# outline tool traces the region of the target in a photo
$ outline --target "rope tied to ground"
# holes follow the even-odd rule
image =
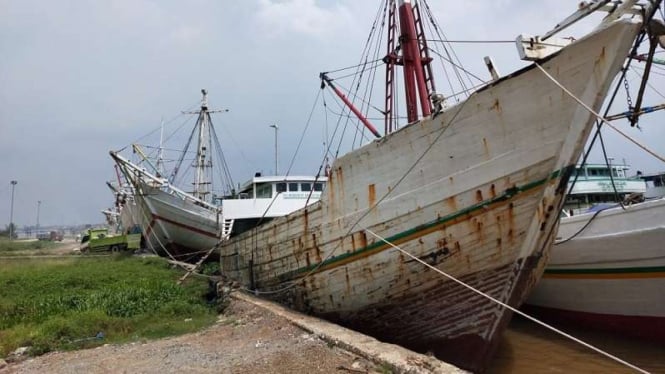
[[[442,275],[450,280],[495,303],[554,332],[574,341],[598,353],[641,373],[648,374],[648,372],[634,365],[596,347],[560,330],[525,313],[477,289],[469,285],[449,274],[429,264],[389,241],[366,228],[362,229],[388,245],[404,254],[413,260]]]

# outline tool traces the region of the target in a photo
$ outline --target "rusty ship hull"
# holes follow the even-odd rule
[[[320,202],[235,236],[220,244],[221,272],[263,296],[302,311],[330,319],[385,340],[437,356],[464,369],[484,371],[512,312],[405,255],[404,250],[439,270],[515,308],[521,304],[542,274],[555,234],[568,179],[596,119],[533,64],[480,89],[463,102],[414,123],[335,160]],[[571,93],[596,111],[600,108],[614,76],[620,68],[640,25],[620,20],[580,39],[539,64]]]

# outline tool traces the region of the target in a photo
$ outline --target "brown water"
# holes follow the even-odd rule
[[[571,340],[553,332],[522,317],[515,316],[503,336],[497,353],[488,372],[493,374],[518,373],[634,373],[635,371]],[[556,325],[556,327],[571,335],[636,366],[651,373],[665,373],[665,342],[647,342],[596,331],[591,331],[578,327],[567,325]]]

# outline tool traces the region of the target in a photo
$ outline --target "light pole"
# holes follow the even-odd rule
[[[278,138],[278,125],[274,124],[273,124],[268,127],[274,128],[275,132],[275,175],[278,175]]]
[[[40,210],[41,200],[38,200],[37,203],[37,212],[36,229],[36,237],[39,237],[39,228],[40,224],[39,222],[40,214]]]
[[[10,215],[9,240],[13,240],[14,231],[13,218],[14,195],[15,186],[18,182],[16,180],[12,180],[10,183],[12,188],[11,196]]]
[[[614,175],[612,167],[612,163],[614,159],[613,157],[608,157],[608,166],[611,178],[612,177],[616,176]]]

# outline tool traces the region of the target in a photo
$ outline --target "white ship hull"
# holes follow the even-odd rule
[[[197,205],[192,201],[181,198],[174,194],[170,194],[158,188],[152,187],[143,182],[139,182],[139,193],[135,198],[141,212],[140,220],[147,246],[158,254],[181,261],[191,261],[204,255],[217,244],[221,237],[219,219],[216,213],[204,207]]]
[[[132,197],[131,200],[125,200],[120,207],[120,223],[124,230],[132,230],[135,226],[140,224],[140,218],[139,216],[140,212],[138,207]]]
[[[620,207],[605,210],[595,215],[591,213],[562,219],[558,236],[559,243],[553,247],[551,258],[543,277],[527,301],[528,306],[537,307],[536,311],[551,319],[572,321],[587,326],[661,341],[665,340],[665,198],[630,206],[624,210]]]
[[[484,369],[511,314],[502,307],[454,283],[371,235],[368,229],[438,269],[512,306],[520,306],[541,274],[557,229],[557,214],[562,205],[569,172],[573,169],[595,119],[534,65],[498,81],[472,95],[467,101],[407,127],[341,157],[335,163],[320,202],[221,243],[221,268],[225,274],[289,306],[326,317],[383,339],[423,351],[429,351],[460,367],[476,370]],[[589,106],[597,111],[635,36],[638,25],[622,21],[573,44],[541,64],[551,75]]]

